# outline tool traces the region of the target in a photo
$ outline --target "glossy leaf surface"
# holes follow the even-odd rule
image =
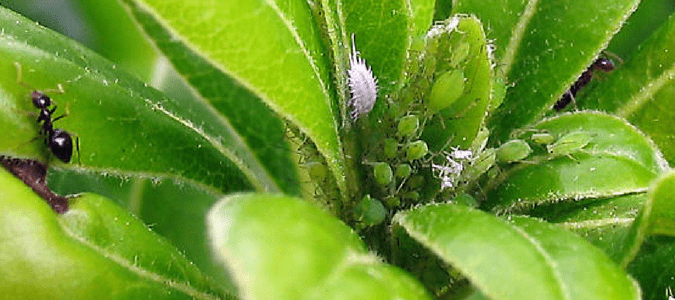
[[[209,236],[215,252],[238,285],[240,295],[244,299],[262,299],[272,295],[277,299],[341,299],[350,298],[373,299],[428,299],[429,297],[419,283],[397,268],[381,263],[378,258],[368,252],[365,246],[350,228],[309,203],[287,196],[256,194],[236,194],[223,199],[211,209],[208,219]]]
[[[0,168],[0,182],[3,192],[0,196],[2,236],[0,246],[3,255],[0,260],[3,283],[0,287],[3,297],[16,299],[27,298],[62,299],[70,298],[125,299],[140,297],[157,297],[169,299],[221,299],[227,297],[176,249],[128,213],[108,200],[96,195],[86,194],[71,199],[70,210],[62,215],[56,214],[45,201],[32,192],[30,188],[5,170]]]
[[[615,264],[603,253],[581,238],[557,227],[532,218],[522,217],[509,217],[507,221],[466,206],[449,204],[440,204],[421,207],[398,213],[393,220],[396,225],[404,228],[407,234],[466,276],[489,299],[640,299],[639,287]]]
[[[605,48],[614,34],[637,6],[640,0],[622,1],[605,0],[592,2],[579,0],[561,2],[536,0],[490,1],[458,0],[453,3],[453,11],[476,14],[479,19],[490,28],[487,34],[488,38],[494,39],[496,44],[495,56],[499,67],[497,74],[506,78],[515,83],[492,121],[492,126],[498,139],[502,141],[506,140],[511,130],[522,127],[544,115],[578,77],[595,59],[601,50]]]
[[[0,84],[4,92],[0,100],[0,128],[9,133],[0,143],[2,153],[17,157],[41,157],[52,160],[55,166],[73,168],[76,162],[87,170],[112,174],[151,177],[169,177],[180,180],[189,180],[218,191],[257,189],[277,191],[281,190],[275,178],[244,140],[245,134],[259,134],[237,132],[214,110],[207,103],[177,101],[169,99],[125,73],[90,51],[3,8],[0,12],[0,26],[4,29],[0,46],[0,56],[7,58],[0,65]],[[32,88],[41,89],[52,97],[58,108],[53,115],[68,114],[54,124],[55,128],[65,129],[73,135],[74,143],[79,138],[79,153],[73,149],[73,161],[70,165],[59,164],[40,141],[32,142],[39,134],[39,128],[32,114],[37,113],[28,96]],[[17,83],[16,61],[22,70],[21,81],[30,88]],[[64,94],[53,90],[60,84],[64,88]],[[209,166],[209,170],[199,169],[198,165]],[[283,158],[288,153],[280,153],[279,158]]]
[[[547,154],[541,154],[530,162],[518,164],[503,172],[489,187],[487,202],[482,206],[500,210],[510,210],[523,211],[542,203],[553,203],[585,198],[601,198],[646,191],[652,180],[669,168],[658,150],[646,137],[635,128],[619,118],[594,112],[581,112],[574,114],[566,114],[543,120],[520,136],[525,139],[533,133],[547,132],[559,138],[571,132],[583,132],[591,135],[591,141],[585,146],[568,155],[555,157]],[[616,174],[622,174],[620,178]]]
[[[225,74],[244,87],[309,137],[324,156],[340,187],[344,191],[344,160],[337,132],[337,110],[328,73],[328,61],[319,31],[307,2],[298,0],[282,2],[257,1],[239,2],[200,2],[181,0],[161,1],[155,0],[137,1],[125,1],[136,15],[143,15],[141,22],[147,31],[162,34],[161,38],[177,41],[182,44],[178,48],[191,49],[191,55],[199,58],[198,64],[208,64],[211,73],[218,71]],[[164,33],[157,32],[157,24]]]
[[[675,16],[671,16],[661,28],[646,40],[626,62],[610,74],[605,75],[606,79],[600,84],[586,94],[582,95],[579,101],[584,107],[609,111],[629,120],[652,138],[657,145],[661,148],[669,162],[675,162],[675,147],[673,141],[674,137],[671,130],[675,125],[673,116],[675,92],[675,54],[672,49],[675,42]]]

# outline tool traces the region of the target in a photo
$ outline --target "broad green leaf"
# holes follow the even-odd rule
[[[506,3],[498,1],[457,0],[453,5],[453,11],[476,14],[479,19],[491,29],[487,34],[488,38],[494,39],[496,44],[495,56],[499,67],[497,73],[506,77],[516,85],[510,89],[500,109],[491,121],[497,139],[505,141],[512,129],[522,127],[544,115],[586,68],[591,64],[636,7],[640,0],[615,1],[611,0],[589,1],[579,0],[565,1],[513,0]]]
[[[639,45],[652,35],[656,30],[666,22],[671,14],[675,13],[675,2],[668,0],[642,0],[637,9],[626,22],[621,29],[612,39],[606,50],[609,53],[616,55],[625,61],[632,57],[633,53],[640,48]]]
[[[169,299],[216,299],[231,298],[222,292],[176,249],[164,239],[151,231],[127,212],[102,197],[92,194],[84,194],[70,200],[70,210],[62,215],[56,214],[45,201],[32,192],[25,184],[4,170],[0,168],[0,184],[2,192],[0,196],[1,249],[0,270],[0,293],[7,299],[122,299],[155,297]]]
[[[125,0],[135,15],[146,15],[140,23],[149,22],[148,27],[160,24],[170,40],[183,44],[182,48],[191,49],[193,53],[211,66],[213,71],[217,70],[234,79],[309,137],[324,156],[341,189],[345,191],[343,154],[338,135],[336,118],[337,114],[331,82],[328,75],[329,65],[321,39],[321,34],[312,16],[308,2],[298,0],[282,2],[263,1],[231,2],[220,2],[177,0],[166,1],[162,0]]]
[[[87,32],[92,35],[91,42],[85,45],[99,54],[114,62],[120,67],[148,82],[155,76],[153,68],[162,67],[157,65],[159,56],[157,52],[145,38],[137,26],[118,1],[105,0],[101,1],[75,0],[74,3],[82,14],[83,19],[87,21]]]
[[[463,274],[489,299],[640,299],[640,288],[615,264],[603,253],[581,238],[555,226],[532,218],[512,216],[504,220],[467,206],[448,204],[439,204],[420,207],[407,211],[400,212],[394,216],[393,223],[405,229],[406,233]]]
[[[533,215],[540,216],[578,233],[606,252],[618,263],[625,266],[633,259],[645,240],[652,235],[675,235],[675,215],[672,201],[675,197],[675,173],[671,171],[653,182],[648,193],[641,193],[603,199],[560,205],[537,208]]]
[[[450,106],[439,111],[438,116],[434,116],[426,126],[422,138],[428,142],[432,151],[440,151],[448,145],[465,149],[471,144],[483,123],[490,98],[492,79],[491,63],[488,56],[487,41],[480,21],[474,17],[456,16],[447,20],[445,24],[436,26],[432,28],[426,38],[427,47],[425,55],[431,57],[435,60],[434,71],[434,79],[428,78],[422,80],[434,81],[434,85],[438,84],[439,78],[448,72],[462,70],[464,85],[460,95]],[[443,91],[445,96],[452,96],[455,91]],[[435,86],[431,91],[433,95]]]
[[[672,111],[675,107],[673,99],[675,95],[675,54],[672,50],[675,40],[675,15],[671,15],[668,21],[648,39],[644,42],[631,58],[611,74],[598,86],[578,100],[584,107],[602,109],[616,114],[627,119],[649,135],[662,150],[670,163],[675,162],[675,147],[673,141],[672,129],[675,125]]]
[[[644,234],[638,232],[634,221],[640,209],[647,198],[646,193],[638,193],[600,199],[585,199],[578,202],[566,203],[558,203],[539,207],[530,213],[530,215],[543,218],[562,227],[578,234],[602,250],[617,263],[624,266],[631,258],[632,252],[643,242]]]
[[[280,191],[279,186],[270,172],[261,163],[240,133],[236,132],[218,113],[205,103],[169,100],[90,51],[5,9],[0,9],[0,27],[4,28],[0,44],[0,86],[3,92],[0,96],[0,126],[7,135],[0,142],[0,152],[15,157],[51,157],[43,143],[34,140],[39,134],[39,128],[34,116],[37,111],[28,96],[32,90],[17,83],[17,71],[13,62],[20,64],[23,75],[21,80],[35,89],[41,89],[51,96],[59,108],[53,115],[68,114],[53,125],[57,128],[62,128],[79,138],[80,152],[74,150],[73,161],[69,164],[63,164],[55,158],[50,159],[54,166],[75,169],[121,175],[135,175],[145,177],[168,177],[179,180],[189,180],[218,191],[245,190],[253,188],[269,191]],[[53,90],[59,84],[63,86],[64,94]],[[208,169],[198,168],[207,165]]]
[[[395,267],[381,263],[378,258],[368,252],[365,246],[350,228],[333,217],[310,204],[294,198],[277,195],[251,194],[236,194],[223,199],[211,209],[207,223],[213,250],[237,283],[241,299],[261,299],[265,298],[286,299],[430,299],[421,285],[404,272]]]
[[[345,31],[349,36],[354,35],[356,49],[361,56],[372,69],[373,73],[378,79],[379,96],[378,107],[385,109],[385,96],[394,91],[403,85],[404,74],[408,48],[410,47],[411,39],[415,26],[409,2],[402,0],[381,1],[371,0],[342,0],[342,7],[345,18]]]
[[[659,178],[652,186],[648,195],[649,199],[644,208],[642,217],[647,224],[647,230],[649,234],[658,235],[666,235],[675,236],[675,201],[672,200],[675,199],[675,172],[672,171]]]
[[[639,282],[644,294],[643,300],[655,300],[668,299],[668,296],[675,296],[673,289],[675,286],[675,262],[672,257],[675,256],[675,237],[656,236],[647,239],[637,256],[630,264],[627,269],[630,274]]]
[[[108,198],[138,217],[146,224],[150,224],[153,231],[165,237],[204,273],[215,280],[228,291],[236,293],[234,286],[227,274],[221,271],[220,263],[216,261],[211,252],[206,231],[206,215],[210,207],[223,195],[215,194],[188,183],[165,180],[158,181],[140,178],[122,178],[111,176],[101,176],[97,174],[83,174],[68,170],[49,171],[47,180],[51,189],[58,195],[68,195],[87,192],[99,194]]]
[[[528,133],[540,132],[548,132],[556,137],[560,137],[574,131],[582,131],[588,133],[592,136],[592,142],[583,150],[589,153],[609,153],[634,160],[653,173],[658,174],[669,169],[668,164],[659,150],[642,132],[621,118],[598,112],[587,111],[568,114],[563,114],[542,120],[532,126]],[[520,136],[525,138],[529,134],[525,134]]]
[[[172,37],[171,33],[165,28],[151,15],[135,6],[130,6],[130,11],[143,28],[152,41],[164,54],[171,62],[180,74],[203,99],[196,100],[207,102],[222,115],[223,121],[230,125],[234,131],[238,132],[258,158],[261,164],[269,171],[283,191],[290,194],[299,194],[299,187],[297,175],[293,167],[294,163],[288,154],[289,148],[284,139],[284,124],[272,110],[254,94],[230,76],[217,69],[213,64],[190,49],[184,44]]]
[[[543,120],[522,133],[518,137],[527,140],[533,133],[546,132],[558,138],[576,132],[588,134],[591,138],[588,144],[568,155],[556,156],[549,155],[541,146],[534,149],[539,155],[527,161],[508,168],[487,186],[487,202],[483,203],[483,207],[499,211],[525,211],[537,205],[579,200],[585,198],[601,198],[646,191],[652,180],[669,168],[658,150],[642,133],[620,118],[593,112],[581,112],[574,114],[565,114]],[[619,179],[615,174],[622,174]]]

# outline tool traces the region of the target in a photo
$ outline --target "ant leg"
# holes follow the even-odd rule
[[[78,165],[81,166],[81,158],[80,147],[79,136],[76,136],[76,149],[78,157]]]
[[[67,103],[66,106],[65,110],[66,112],[62,115],[52,119],[51,122],[53,123],[58,120],[63,118],[69,115],[69,106]],[[52,113],[53,114],[57,107],[55,105],[51,111],[49,111],[51,116]]]
[[[576,102],[574,94],[571,92],[569,92],[569,95],[575,111],[578,111],[578,107]]]

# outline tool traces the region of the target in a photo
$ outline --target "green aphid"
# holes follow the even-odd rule
[[[397,141],[391,138],[386,138],[384,141],[384,156],[387,158],[393,158],[397,156],[398,154],[398,149],[399,145]]]
[[[533,133],[530,138],[535,144],[542,145],[548,145],[552,144],[555,140],[554,136],[548,133]]]
[[[395,196],[389,196],[384,199],[385,205],[390,208],[395,208],[399,206],[400,206],[401,203],[399,198]]]
[[[429,94],[428,99],[427,107],[432,114],[449,107],[460,98],[464,91],[465,80],[464,73],[461,69],[456,69],[448,71],[437,78],[436,79]]]
[[[407,115],[409,116],[402,117],[399,121],[397,129],[397,133],[399,136],[406,137],[412,136],[416,133],[419,128],[419,118],[415,115]]]
[[[496,157],[497,161],[501,162],[506,163],[514,162],[522,160],[529,156],[532,152],[532,150],[528,143],[524,141],[519,139],[514,139],[516,140],[511,140],[505,143],[498,148],[496,152]]]
[[[396,168],[395,175],[396,177],[401,178],[406,178],[411,175],[412,171],[412,169],[410,165],[408,164],[399,164]]]
[[[567,134],[563,136],[554,143],[547,146],[548,153],[555,157],[567,155],[578,152],[588,145],[591,141],[593,139],[593,135],[591,133],[580,131]]]
[[[478,207],[478,203],[476,199],[470,195],[465,193],[461,193],[454,198],[453,197],[452,202],[457,204],[462,205],[473,207]]]
[[[469,167],[465,170],[464,175],[468,180],[473,180],[477,178],[491,168],[495,164],[496,160],[496,150],[493,148],[489,148],[479,153],[479,154],[471,163]]]
[[[323,164],[318,162],[309,162],[305,164],[305,166],[310,177],[314,182],[321,182],[325,180],[327,178],[328,172],[327,166]]]
[[[482,125],[476,136],[472,142],[470,149],[475,153],[481,152],[485,147],[487,144],[489,138],[490,130],[483,126]]]
[[[406,159],[409,161],[420,159],[424,157],[428,152],[428,146],[425,142],[421,140],[417,140],[417,141],[411,143],[406,146]]]
[[[381,202],[377,200],[370,197],[370,195],[365,195],[359,203],[354,209],[354,213],[356,220],[367,226],[370,226],[379,224],[385,219],[387,212],[386,208],[382,204]]]
[[[501,105],[505,97],[507,92],[508,86],[504,79],[500,77],[495,77],[493,81],[488,109],[489,111],[493,111]]]
[[[379,162],[374,164],[373,165],[373,170],[375,181],[382,186],[385,186],[392,182],[393,178],[393,172],[391,168],[387,163]]]
[[[417,201],[419,200],[420,196],[420,194],[419,193],[415,191],[410,191],[412,192],[407,192],[403,197],[408,200]]]
[[[449,63],[451,68],[455,68],[461,63],[469,56],[470,50],[470,43],[460,42],[459,45],[451,49],[451,56],[450,61]]]

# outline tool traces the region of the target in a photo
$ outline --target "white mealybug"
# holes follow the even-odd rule
[[[367,114],[371,111],[375,103],[377,96],[377,80],[374,76],[370,68],[366,65],[365,61],[361,58],[356,50],[354,39],[354,35],[352,33],[352,52],[350,56],[350,68],[348,71],[348,84],[350,89],[351,95],[348,105],[353,107],[351,114],[351,118],[355,119]]]

